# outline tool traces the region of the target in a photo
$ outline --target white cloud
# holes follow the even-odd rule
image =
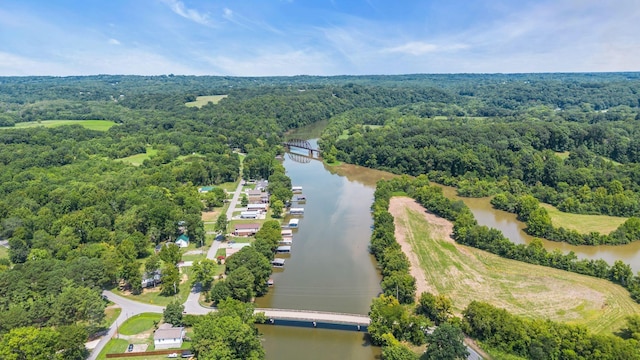
[[[197,10],[188,8],[185,5],[182,1],[174,0],[161,0],[168,5],[173,12],[185,18],[195,22],[199,24],[209,26],[213,26],[214,24],[210,19],[208,14],[203,14]]]
[[[384,49],[380,52],[387,53],[402,53],[416,56],[423,55],[429,53],[458,50],[462,49],[466,49],[468,46],[464,44],[438,45],[431,43],[422,42],[418,41],[412,41],[399,46]]]
[[[108,44],[113,45],[120,45],[121,43],[117,39],[111,38],[108,40]]]
[[[233,12],[232,10],[228,8],[224,8],[223,13],[223,17],[228,20],[231,20],[233,17]]]

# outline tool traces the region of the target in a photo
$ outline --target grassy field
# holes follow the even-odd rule
[[[153,147],[148,146],[146,149],[146,153],[138,154],[130,156],[123,158],[117,159],[115,160],[120,161],[128,163],[135,166],[140,166],[143,162],[144,160],[148,159],[152,156],[154,156],[157,154],[158,150],[153,148]]]
[[[3,258],[8,257],[8,249],[6,247],[2,246],[0,246],[0,258]]]
[[[103,325],[108,328],[112,325],[121,313],[122,309],[116,305],[113,305],[106,308],[105,313],[105,318],[103,322]]]
[[[569,151],[566,151],[562,152],[557,152],[555,153],[556,155],[557,156],[563,160],[567,159],[569,157],[570,153]],[[608,158],[601,156],[600,157],[600,158],[617,166],[621,165],[622,164],[618,162]]]
[[[228,96],[229,95],[214,95],[210,96],[197,96],[196,101],[184,103],[188,107],[193,107],[202,108],[200,107],[207,105],[210,101],[214,104],[216,104],[220,101]]]
[[[12,127],[0,127],[0,130],[5,129],[20,129],[38,127],[56,127],[66,125],[70,125],[77,124],[81,125],[86,128],[91,130],[106,131],[116,124],[115,122],[106,120],[44,120],[46,121],[32,122],[25,122],[17,123]]]
[[[459,313],[473,300],[485,301],[512,313],[532,318],[541,318],[584,325],[596,333],[610,333],[624,326],[626,316],[640,312],[640,305],[634,302],[625,289],[608,281],[559,270],[506,259],[477,249],[456,244],[449,236],[452,232],[451,223],[426,212],[410,198],[393,198],[389,209],[396,219],[396,236],[399,242],[407,244],[403,249],[414,265],[412,274],[417,271],[418,292],[425,291],[445,294],[453,300],[455,313]]]
[[[575,214],[563,212],[551,205],[547,204],[541,204],[541,206],[545,208],[551,217],[552,223],[555,227],[563,227],[567,229],[575,230],[584,234],[595,231],[604,234],[608,234],[616,229],[627,220],[627,218],[602,215],[589,215]]]
[[[106,354],[117,353],[124,353],[127,349],[129,342],[123,339],[111,339],[106,345],[100,353],[96,359],[101,360],[106,359]]]
[[[145,313],[131,317],[122,324],[118,329],[119,333],[123,335],[135,335],[153,328],[155,322],[159,322],[162,318],[162,314],[150,313]]]

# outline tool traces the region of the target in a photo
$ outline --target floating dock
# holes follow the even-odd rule
[[[290,219],[288,225],[291,228],[297,228],[299,225],[299,219]]]
[[[303,215],[304,213],[304,208],[298,208],[300,207],[292,208],[294,207],[290,208],[289,213],[291,215]]]
[[[280,267],[280,268],[284,267],[285,263],[285,259],[280,258],[276,258],[272,260],[271,263],[273,267]]]

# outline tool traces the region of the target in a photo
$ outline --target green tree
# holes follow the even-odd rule
[[[232,293],[229,285],[226,280],[220,280],[214,284],[211,290],[210,295],[211,300],[214,305],[218,304],[221,301],[232,297]]]
[[[180,261],[182,257],[181,250],[176,244],[172,243],[166,246],[163,246],[159,254],[160,258],[168,264],[177,265]]]
[[[454,326],[446,322],[438,326],[431,335],[428,336],[428,346],[423,358],[430,360],[448,360],[465,359],[470,355],[463,341],[465,337],[459,328]]]
[[[383,294],[373,300],[369,314],[371,320],[368,329],[372,339],[373,344],[378,345],[383,345],[386,341],[385,334],[390,334],[397,339],[403,340],[405,328],[409,321],[409,315],[405,308],[392,296],[387,296]]]
[[[148,276],[154,273],[161,268],[161,261],[160,257],[156,254],[152,254],[154,255],[149,256],[145,262],[145,272]]]
[[[418,303],[415,310],[417,313],[425,316],[431,320],[437,325],[447,321],[452,315],[452,302],[448,297],[441,295],[434,296],[433,294],[424,291],[420,296]]]
[[[226,213],[223,213],[218,216],[215,227],[215,231],[217,231],[224,235],[225,234],[227,233],[228,221]]]
[[[282,213],[284,208],[284,203],[280,200],[276,200],[272,202],[271,207],[272,213],[272,217],[277,218],[278,218],[282,217]]]
[[[229,273],[227,280],[228,285],[233,298],[245,302],[249,302],[253,298],[255,294],[254,289],[254,277],[246,267],[242,266]]]
[[[247,207],[249,202],[247,195],[243,193],[241,197],[241,206],[243,207]]]
[[[58,351],[63,350],[60,346],[60,334],[50,328],[21,327],[10,330],[8,333],[3,335],[0,344],[0,358],[4,360],[43,360],[56,359]]]
[[[201,283],[204,290],[208,291],[210,289],[216,274],[217,265],[216,261],[209,259],[203,259],[194,262],[192,268],[194,275],[193,281]]]
[[[388,296],[397,296],[400,303],[407,304],[413,303],[416,289],[415,278],[408,273],[400,272],[395,272],[384,278],[381,284],[384,293]]]
[[[78,286],[68,281],[60,294],[56,299],[53,306],[53,320],[56,325],[67,325],[79,323],[87,323],[90,327],[97,328],[101,324],[104,317],[105,303],[102,299],[98,291],[87,287]]]
[[[253,316],[244,318],[234,310],[228,311],[228,307],[232,306],[237,309],[236,300],[220,301],[218,312],[211,312],[199,319],[193,328],[192,346],[198,359],[227,359],[232,360],[239,359],[258,360],[264,359],[265,354],[254,325],[255,320]],[[248,311],[240,311],[245,314]]]
[[[170,264],[167,264],[163,267],[161,279],[162,283],[161,291],[161,295],[168,296],[176,295],[179,291],[180,280],[180,276],[178,268],[174,265]]]
[[[184,306],[177,301],[173,301],[164,308],[163,313],[163,318],[165,323],[169,323],[175,326],[183,326],[183,318]]]

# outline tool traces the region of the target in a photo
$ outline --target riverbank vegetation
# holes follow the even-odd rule
[[[502,352],[527,358],[572,358],[568,355],[587,358],[595,354],[607,354],[613,358],[639,358],[636,349],[639,343],[633,338],[626,340],[613,335],[594,335],[580,325],[561,324],[547,320],[527,320],[473,299],[462,312],[463,316],[461,320],[451,316],[453,308],[451,303],[443,298],[439,299],[425,292],[420,297],[417,307],[406,300],[404,308],[393,296],[374,300],[371,309],[372,324],[370,328],[374,342],[386,346],[400,346],[393,339],[408,341],[417,345],[430,340],[417,338],[412,329],[425,325],[419,319],[406,315],[413,313],[425,316],[435,324],[450,321],[460,330]],[[375,255],[381,245],[391,248],[398,248],[392,216],[388,211],[392,194],[406,193],[431,212],[453,222],[453,237],[457,242],[530,263],[554,267],[565,263],[567,270],[580,273],[586,270],[592,276],[599,276],[593,271],[600,268],[602,276],[625,287],[635,294],[640,284],[640,279],[633,276],[628,266],[617,261],[611,268],[604,262],[580,260],[558,253],[549,254],[538,242],[527,245],[515,245],[505,239],[499,231],[478,225],[468,208],[461,201],[454,201],[444,197],[440,188],[430,186],[425,175],[414,179],[405,177],[379,182],[375,194],[373,209],[374,215],[374,224],[391,224],[372,234],[371,249]],[[451,271],[462,274],[469,272],[454,266],[447,266],[440,263],[429,268],[441,277]],[[380,302],[392,304],[397,310],[385,312],[378,310]],[[455,256],[455,248],[449,246],[440,246],[448,259],[451,253]],[[395,329],[389,325],[399,323],[398,316],[405,320],[401,329]],[[627,320],[627,329],[633,328],[633,320]],[[444,276],[459,281],[459,276]],[[580,334],[579,340],[575,341],[576,334]],[[444,258],[438,258],[437,262],[442,262]],[[447,280],[433,280],[441,283]],[[430,247],[429,251],[439,252]],[[481,263],[488,263],[485,258]],[[375,219],[390,219],[380,221]]]

